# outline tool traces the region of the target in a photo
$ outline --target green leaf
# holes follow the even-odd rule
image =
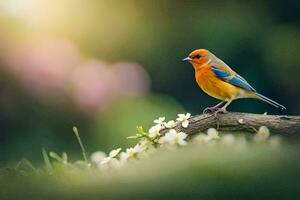
[[[127,137],[127,139],[135,139],[142,138],[144,136],[141,134],[137,134],[132,136]]]
[[[68,157],[66,152],[63,152],[62,154],[62,158],[65,163],[69,162],[68,161]]]
[[[63,163],[64,161],[59,155],[54,152],[51,152],[50,151],[49,156],[58,161]]]
[[[141,126],[137,126],[136,128],[139,133],[143,133],[144,131],[143,127]]]
[[[53,168],[51,162],[45,149],[42,149],[42,153],[46,169],[47,169],[48,173],[52,173],[53,172]]]
[[[145,132],[144,133],[144,128],[141,126],[137,126],[136,128],[138,132],[139,133],[143,135],[147,134],[146,135],[148,134]]]

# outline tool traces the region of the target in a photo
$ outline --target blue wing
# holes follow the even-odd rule
[[[212,66],[212,70],[216,76],[224,81],[241,88],[254,92],[256,92],[256,90],[243,78],[238,75],[230,75],[228,72],[221,70],[218,68],[214,66]]]
[[[257,96],[260,99],[274,106],[283,110],[284,110],[287,108],[273,100],[266,97],[256,92],[256,90],[242,77],[236,74],[231,75],[231,74],[218,68],[214,66],[212,66],[212,70],[216,76],[217,77],[226,82],[241,88],[254,92]]]

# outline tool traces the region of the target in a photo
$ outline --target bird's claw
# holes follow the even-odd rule
[[[203,114],[214,114],[216,116],[219,112],[221,114],[222,113],[226,113],[227,111],[225,109],[217,107],[209,107],[204,109]]]
[[[215,107],[208,107],[203,110],[203,114],[215,113],[216,111],[220,109],[221,108]]]

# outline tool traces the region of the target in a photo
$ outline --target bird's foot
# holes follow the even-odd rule
[[[220,113],[221,115],[221,113],[225,113],[227,112],[224,108],[214,107],[207,107],[209,108],[205,108],[203,112],[203,114],[214,114],[215,116]]]
[[[223,108],[219,108],[213,113],[216,118],[217,114],[221,113],[219,114],[223,114],[227,113],[227,110]]]
[[[203,114],[215,113],[216,112],[221,108],[218,107],[208,107],[203,110]]]

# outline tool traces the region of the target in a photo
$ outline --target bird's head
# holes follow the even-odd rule
[[[189,57],[184,58],[183,61],[188,61],[192,64],[195,69],[206,63],[210,62],[210,61],[212,58],[213,54],[211,54],[208,50],[204,49],[198,49],[193,51],[187,56]]]

